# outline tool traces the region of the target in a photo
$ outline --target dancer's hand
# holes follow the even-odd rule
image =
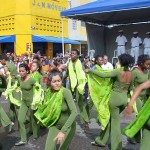
[[[54,142],[55,140],[57,144],[61,144],[65,137],[65,134],[60,131],[56,137],[55,136]]]
[[[130,119],[131,115],[133,111],[133,106],[129,105],[125,108],[124,113],[124,117],[128,119]]]

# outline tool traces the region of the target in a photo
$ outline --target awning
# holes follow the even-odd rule
[[[15,35],[11,35],[9,36],[0,36],[0,43],[7,43],[11,42],[11,43],[16,41],[16,39]]]
[[[49,36],[44,36],[36,35],[32,35],[32,42],[47,42],[58,43],[62,43],[62,38]],[[64,43],[67,44],[80,44],[80,42],[76,41],[73,40],[68,38],[64,38]]]
[[[61,16],[63,17],[67,17],[75,19],[78,19],[87,22],[97,23],[102,25],[121,24],[134,23],[141,22],[145,22],[150,21],[150,13],[150,0],[98,0],[94,2],[93,2],[77,7],[72,8],[68,10],[61,12]]]

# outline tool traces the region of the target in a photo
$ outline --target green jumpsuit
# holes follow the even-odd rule
[[[149,79],[149,71],[145,71],[144,74],[140,73],[138,70],[134,70],[132,71],[134,75],[133,90],[139,85],[143,83]],[[139,112],[144,104],[146,99],[147,99],[146,96],[146,90],[142,91],[136,102],[137,111]],[[139,132],[135,135],[134,139],[135,137],[136,142],[140,142],[141,138],[141,133]]]
[[[100,135],[96,137],[95,142],[103,146],[105,146],[108,140],[108,139],[110,135],[111,143],[111,150],[121,150],[122,148],[122,136],[120,126],[120,115],[119,117],[120,112],[124,109],[127,104],[128,100],[127,94],[130,83],[121,82],[120,79],[120,70],[113,70],[112,72],[108,73],[102,73],[95,71],[91,70],[89,71],[101,77],[106,78],[112,78],[114,79],[114,83],[113,86],[112,91],[109,102],[110,114],[110,121],[107,126],[105,130],[100,132]],[[133,79],[133,75],[132,77],[131,81]]]
[[[143,83],[149,79],[149,76],[150,72],[148,71],[147,71],[143,74],[141,73],[137,70],[133,70],[133,73],[135,77],[134,78],[133,86],[133,90],[139,85]],[[137,102],[136,100],[137,110],[140,111],[144,103],[144,100],[146,100],[146,90],[145,90],[141,92],[140,97],[139,95]]]
[[[11,83],[12,85],[13,86],[18,79],[17,80],[17,75],[18,75],[16,66],[12,63],[7,62],[6,64],[6,68],[7,67],[9,71],[11,76],[13,76]],[[19,108],[13,104],[9,101],[8,102],[10,115],[10,119],[14,122],[16,121],[14,120],[18,118],[18,113],[17,115],[18,111]],[[14,91],[13,93],[13,97],[17,99],[20,99],[20,95],[18,94]]]
[[[0,120],[2,124],[3,127],[5,127],[11,124],[11,121],[5,112],[0,103]],[[7,85],[6,81],[4,77],[0,77],[0,98],[1,96],[3,91],[6,87]]]
[[[21,137],[21,141],[26,142],[27,140],[27,138],[25,126],[26,117],[28,110],[30,111],[30,115],[31,121],[33,132],[33,136],[36,140],[37,136],[38,129],[37,127],[37,123],[33,114],[33,110],[31,110],[31,106],[33,99],[33,87],[35,83],[35,80],[33,78],[29,78],[26,82],[21,82],[23,81],[19,80],[20,87],[22,92],[22,103],[19,109],[18,118],[19,126],[19,130]]]
[[[63,95],[62,106],[61,110],[61,114],[58,120],[53,126],[49,128],[49,130],[46,142],[45,150],[55,150],[56,146],[56,142],[54,140],[56,136],[57,136],[60,131],[64,133],[65,134],[65,138],[61,145],[59,146],[59,150],[68,150],[70,144],[72,140],[74,135],[75,135],[76,125],[75,121],[77,114],[76,106],[75,105],[72,96],[71,91],[65,88],[64,87]]]

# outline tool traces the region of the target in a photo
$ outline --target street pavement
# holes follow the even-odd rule
[[[40,129],[39,133],[39,137],[36,141],[34,140],[33,139],[32,135],[28,134],[28,144],[27,144],[24,146],[18,146],[20,147],[14,146],[16,142],[17,142],[21,139],[19,137],[19,133],[17,130],[17,123],[15,123],[15,125],[11,134],[8,134],[8,129],[2,129],[4,128],[0,127],[0,141],[1,142],[3,146],[3,150],[44,150],[44,147],[47,135],[48,130],[46,128],[42,129]],[[82,127],[80,123],[79,115],[78,114],[77,121],[77,125],[76,134],[70,146],[69,150],[110,150],[110,142],[107,143],[109,144],[105,147],[101,148],[102,147],[92,146],[91,144],[92,140],[93,142],[95,138],[98,134],[100,130],[100,126],[97,124],[96,119],[96,112],[94,108],[93,108],[91,112],[90,121],[90,129],[89,131],[85,133],[82,129]],[[123,150],[139,150],[139,144],[130,144],[127,142],[127,138],[123,135],[122,137],[123,143]],[[121,128],[123,128],[130,122],[126,120],[125,120],[123,116],[121,114]],[[8,113],[7,102],[3,97],[1,101],[1,103],[5,111]]]

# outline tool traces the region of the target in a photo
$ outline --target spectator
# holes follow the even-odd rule
[[[47,66],[45,60],[43,60],[42,63],[42,68],[44,72],[44,73],[48,74],[50,70],[50,68],[48,64]]]
[[[113,65],[109,62],[108,61],[108,57],[109,56],[105,55],[103,57],[103,63],[102,68],[105,70],[112,70],[113,69]]]

